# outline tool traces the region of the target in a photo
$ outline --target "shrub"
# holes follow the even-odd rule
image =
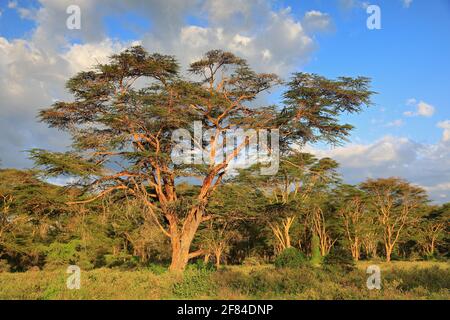
[[[311,264],[315,266],[321,266],[319,265],[323,262],[323,258],[321,254],[320,249],[319,237],[315,234],[312,236],[311,243],[311,251],[312,249],[311,256]]]
[[[166,266],[160,264],[150,263],[147,267],[149,271],[156,275],[160,275],[166,272],[167,271],[167,267],[164,267]]]
[[[263,264],[265,264],[264,263],[263,259],[259,256],[247,256],[242,263],[243,265],[248,266],[259,266]]]
[[[187,269],[189,270],[193,270],[202,271],[211,272],[216,270],[216,266],[212,263],[210,262],[206,263],[202,260],[201,259],[197,259],[194,263],[190,264],[188,264]]]
[[[8,272],[12,269],[11,268],[7,260],[3,259],[0,259],[0,272]]]
[[[89,259],[86,252],[86,248],[82,244],[81,240],[72,240],[67,243],[54,242],[48,246],[46,260],[46,269],[53,269],[61,266],[65,266],[73,264],[77,265],[83,269],[92,269],[93,265]]]
[[[395,270],[387,276],[387,279],[399,279],[401,282],[399,289],[407,291],[412,290],[416,288],[423,288],[431,292],[438,292],[441,290],[450,290],[450,271],[435,266],[434,267],[422,269],[415,268],[410,270]]]
[[[286,249],[278,255],[276,259],[275,260],[274,264],[276,268],[296,268],[300,267],[305,264],[307,260],[304,254],[297,249],[292,247]]]
[[[347,272],[349,272],[355,269],[355,263],[352,256],[350,251],[344,248],[340,247],[333,247],[328,255],[324,257],[323,265],[330,267],[336,267]]]
[[[108,267],[113,268],[130,269],[134,268],[138,265],[139,261],[140,260],[136,257],[129,254],[123,253],[118,253],[120,254],[111,255],[113,254],[108,254],[104,255],[105,265]]]
[[[172,289],[172,293],[178,298],[191,298],[189,299],[200,297],[210,297],[215,295],[216,285],[212,279],[212,272],[207,270],[196,270],[188,269],[184,272],[182,281],[177,282],[173,284]]]

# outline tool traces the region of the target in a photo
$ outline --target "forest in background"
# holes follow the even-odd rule
[[[434,205],[429,203],[424,191],[401,180],[393,178],[367,181],[358,186],[341,184],[335,170],[335,163],[330,159],[318,159],[303,153],[300,158],[311,160],[312,172],[306,175],[297,168],[289,172],[290,161],[282,168],[277,176],[250,182],[243,173],[232,182],[218,188],[205,211],[215,217],[201,225],[192,247],[203,252],[197,259],[218,265],[260,265],[274,262],[286,249],[295,248],[288,259],[308,259],[319,265],[330,253],[348,261],[381,259],[386,260],[448,260],[448,227],[450,204]],[[66,205],[80,196],[81,191],[74,187],[62,187],[43,182],[36,177],[36,172],[1,169],[0,265],[3,271],[25,271],[31,269],[53,269],[75,264],[86,270],[103,267],[118,267],[124,269],[133,269],[155,265],[164,267],[169,265],[171,254],[170,240],[160,229],[139,202],[120,193],[115,194],[88,204]],[[286,179],[311,188],[307,191],[298,189],[285,189]],[[187,196],[196,192],[196,185],[183,184],[179,186]],[[272,192],[266,193],[268,183]]]

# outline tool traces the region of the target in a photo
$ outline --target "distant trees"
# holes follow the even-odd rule
[[[61,189],[51,184],[40,181],[33,171],[23,171],[12,169],[0,169],[0,259],[6,259],[14,266],[20,269],[21,263],[37,263],[45,255],[41,243],[45,243],[53,234],[62,228],[61,223],[71,210],[65,203],[72,195],[70,189],[63,193]]]
[[[447,204],[440,207],[436,207],[431,209],[429,213],[425,216],[421,220],[419,224],[419,232],[417,236],[418,242],[426,256],[433,257],[436,253],[436,249],[439,245],[444,244],[445,240],[445,235],[448,234],[449,229],[450,225],[450,204]]]
[[[367,192],[369,202],[377,216],[382,229],[384,249],[385,249],[386,261],[390,261],[394,248],[408,227],[411,228],[418,225],[421,209],[428,201],[426,193],[422,188],[414,186],[404,180],[397,178],[388,178],[386,179],[370,179],[361,184],[361,188]]]
[[[282,83],[275,74],[255,73],[244,60],[230,53],[217,50],[209,51],[199,60],[190,65],[191,79],[181,78],[177,61],[171,56],[147,53],[142,47],[136,46],[112,56],[109,63],[97,65],[92,71],[81,72],[67,82],[67,87],[74,96],[74,101],[56,103],[49,108],[41,111],[40,118],[50,126],[70,133],[73,138],[73,150],[65,153],[54,153],[43,150],[32,150],[31,157],[51,175],[69,175],[81,177],[93,195],[76,203],[89,203],[114,192],[121,192],[139,200],[153,218],[154,222],[171,241],[172,260],[170,270],[182,271],[189,260],[203,254],[203,250],[191,251],[191,246],[200,225],[211,218],[204,213],[212,194],[222,182],[231,160],[239,155],[248,143],[247,139],[238,143],[224,159],[217,161],[217,155],[222,152],[223,134],[227,129],[279,129],[281,152],[289,152],[292,146],[321,140],[335,144],[347,136],[353,126],[339,123],[339,114],[357,112],[370,103],[369,79],[362,77],[354,78],[342,77],[333,81],[317,75],[295,73],[286,85],[283,104],[277,107],[256,106],[254,101],[262,93]],[[184,128],[193,131],[194,121],[199,121],[211,134],[208,143],[192,135],[187,142],[202,149],[209,162],[204,165],[175,165],[171,159],[174,143],[171,138],[175,129]],[[200,185],[194,196],[182,197],[177,190],[177,179],[196,176]]]
[[[74,264],[86,269],[105,267],[133,268],[139,266],[147,266],[153,263],[164,264],[171,261],[170,240],[163,233],[139,200],[121,193],[116,193],[86,204],[65,205],[79,197],[81,190],[74,187],[59,187],[40,181],[34,171],[0,170],[0,270],[20,271],[35,267],[52,269]],[[368,182],[373,183],[379,180],[369,180],[359,186],[342,185],[338,184],[331,188],[321,188],[298,206],[286,207],[286,213],[295,214],[295,220],[290,231],[291,247],[309,257],[314,264],[318,264],[332,252],[349,252],[354,260],[369,259],[378,256],[384,256],[389,260],[385,248],[387,228],[398,238],[393,244],[390,259],[446,258],[449,251],[449,203],[440,206],[428,204],[421,191],[407,196],[416,199],[420,205],[408,206],[407,217],[404,205],[412,203],[401,190],[415,190],[415,187],[398,178],[390,178],[387,187],[397,189],[388,225],[383,223],[372,188],[366,188]],[[273,262],[281,251],[274,250],[279,243],[268,222],[273,218],[268,210],[276,210],[271,213],[280,216],[280,222],[285,217],[277,206],[273,206],[272,199],[256,188],[237,180],[219,186],[205,208],[206,216],[215,217],[204,222],[198,231],[192,245],[193,250],[202,252],[200,258],[218,265],[243,263],[248,256],[255,261]],[[195,196],[199,186],[180,183],[177,191],[187,200],[191,194]]]
[[[370,231],[369,230],[372,226],[368,217],[370,211],[368,210],[364,192],[353,186],[345,185],[339,190],[337,197],[339,197],[339,203],[338,214],[342,221],[342,226],[344,231],[346,242],[348,242],[353,259],[357,262],[360,258],[362,246],[363,248],[364,241],[368,241]],[[366,255],[376,250],[376,245],[375,248],[367,248]]]

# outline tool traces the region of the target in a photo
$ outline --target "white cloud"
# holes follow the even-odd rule
[[[435,112],[435,108],[433,106],[422,101],[418,103],[418,115],[427,117],[431,117],[434,113]]]
[[[444,129],[442,139],[442,141],[447,142],[449,142],[450,140],[450,120],[447,120],[445,121],[440,122],[436,125],[440,128]]]
[[[306,12],[306,13],[302,21],[302,25],[303,24],[305,29],[309,32],[320,31],[324,32],[333,30],[334,28],[331,17],[327,14],[319,11],[313,10]]]
[[[302,21],[296,20],[288,7],[278,11],[272,10],[266,1],[243,1],[233,0],[231,4],[220,1],[209,1],[201,8],[203,16],[208,17],[208,24],[204,26],[181,25],[179,31],[173,30],[169,37],[165,31],[161,33],[151,32],[143,37],[143,45],[156,51],[173,54],[180,58],[182,65],[186,65],[198,58],[208,50],[220,48],[231,51],[248,60],[250,65],[259,71],[273,72],[286,76],[294,65],[306,63],[315,47],[315,43],[303,26]]]
[[[19,167],[29,167],[30,163],[26,158],[24,151],[36,147],[62,150],[71,143],[66,135],[49,128],[35,119],[39,109],[50,106],[55,100],[64,99],[70,99],[64,87],[65,81],[73,74],[95,63],[103,61],[111,53],[122,48],[118,44],[108,40],[95,44],[77,45],[69,46],[66,52],[57,53],[50,51],[31,41],[21,40],[8,41],[7,39],[0,37],[0,157],[4,166]]]
[[[406,101],[406,105],[411,106],[415,106],[417,104],[417,100],[415,98],[411,98]]]
[[[427,189],[433,200],[443,201],[442,194],[450,199],[450,190],[447,185],[450,180],[450,140],[443,140],[435,144],[426,145],[415,142],[407,138],[401,137],[386,136],[374,142],[366,144],[350,144],[336,148],[324,149],[319,149],[309,146],[305,147],[305,151],[313,153],[320,157],[331,157],[340,163],[340,171],[347,182],[352,183],[358,183],[367,178],[378,178],[396,176],[404,178]],[[439,127],[450,128],[450,122],[445,122]]]
[[[387,127],[400,127],[404,125],[404,121],[402,119],[399,119],[395,120],[386,124]]]
[[[10,1],[8,5],[24,18],[35,20],[36,28],[24,39],[8,40],[0,36],[0,157],[4,166],[26,167],[31,165],[23,151],[35,147],[61,150],[71,143],[68,137],[35,120],[39,109],[47,107],[56,100],[71,99],[65,88],[65,83],[74,73],[88,68],[98,62],[104,62],[109,55],[131,44],[118,40],[107,39],[103,25],[104,17],[110,15],[120,16],[123,12],[136,11],[151,22],[151,29],[140,36],[143,45],[151,52],[160,52],[177,56],[184,67],[210,49],[230,50],[247,59],[252,66],[259,71],[276,72],[284,76],[296,66],[307,61],[315,47],[315,43],[302,24],[291,12],[289,8],[274,11],[271,0],[231,0],[226,2],[219,0],[168,0],[164,1],[156,0],[39,0],[40,6],[34,9],[22,7],[20,2]],[[81,30],[69,30],[65,27],[67,17],[66,8],[71,4],[79,5],[82,13]],[[186,16],[196,16],[206,20],[205,25],[199,26],[186,23]],[[71,44],[70,39],[79,39],[78,44]]]
[[[91,44],[76,44],[70,47],[70,49],[66,53],[61,56],[70,63],[70,73],[74,74],[83,70],[87,70],[97,63],[106,63],[111,55],[124,49],[123,43],[118,42],[114,42],[110,39],[105,39],[99,43]]]
[[[414,0],[402,0],[403,4],[403,5],[405,8],[409,8],[413,1]]]
[[[17,1],[9,1],[7,5],[7,6],[9,9],[13,9],[17,7],[18,4]]]
[[[410,116],[408,117],[415,116],[432,117],[435,112],[435,107],[421,100],[418,104],[416,99],[412,98],[407,100],[406,105],[411,106],[415,106],[417,110],[413,111],[407,111],[403,113],[406,116]]]

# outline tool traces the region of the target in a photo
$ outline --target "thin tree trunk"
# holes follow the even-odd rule
[[[215,264],[218,269],[220,266],[220,264],[222,252],[221,250],[217,250],[215,253],[215,260],[216,264]]]
[[[386,253],[386,262],[390,262],[391,261],[391,257],[393,249],[393,247],[387,244],[385,245]]]

